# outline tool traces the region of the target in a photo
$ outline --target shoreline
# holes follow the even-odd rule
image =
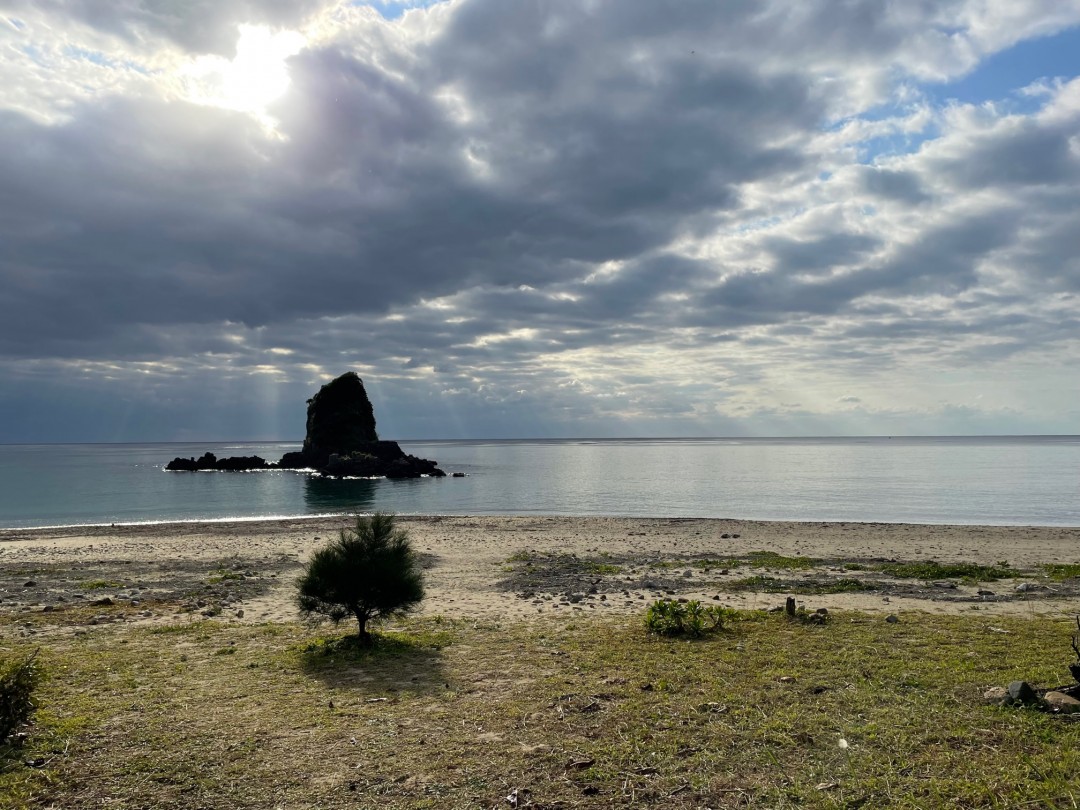
[[[460,513],[421,513],[393,512],[394,516],[401,521],[415,521],[484,518],[533,520],[537,519],[643,521],[691,521],[766,524],[891,526],[899,527],[969,529],[1005,529],[1032,530],[1055,529],[1080,531],[1080,524],[1052,523],[989,523],[939,522],[930,521],[922,522],[878,520],[766,518],[641,515],[478,512]],[[206,525],[217,526],[263,524],[287,522],[332,520],[370,515],[372,511],[347,511],[291,515],[235,516],[216,518],[168,518],[157,520],[56,524],[0,527],[0,542],[17,541],[18,537],[8,537],[9,533],[46,532],[76,532],[87,530],[166,528],[176,525]]]
[[[1080,611],[1080,576],[1051,580],[1045,565],[1080,564],[1080,527],[997,526],[716,519],[457,515],[397,517],[424,563],[427,594],[420,614],[493,620],[586,615],[639,615],[656,598],[696,599],[745,609],[776,608],[790,591],[809,608],[895,613],[910,611],[949,613],[984,611],[988,614],[1073,614]],[[293,584],[312,551],[355,521],[352,515],[244,521],[187,522],[0,531],[0,615],[46,613],[57,622],[95,600],[108,597],[124,621],[170,623],[209,611],[225,621],[296,622]],[[994,582],[899,580],[879,573],[888,561],[930,561],[1016,567],[1021,575]],[[860,584],[857,592],[833,592],[846,581]],[[764,589],[746,588],[747,578],[758,578]]]

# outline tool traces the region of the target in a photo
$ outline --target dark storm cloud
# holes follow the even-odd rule
[[[874,167],[860,167],[858,173],[859,185],[868,194],[908,205],[916,205],[930,199],[917,176],[911,172],[897,171]]]
[[[271,107],[274,129],[246,114],[180,100],[175,87],[43,100],[44,113],[0,107],[0,372],[20,385],[74,371],[87,382],[122,378],[128,365],[154,381],[145,394],[170,403],[181,376],[226,397],[229,381],[247,374],[297,390],[347,366],[367,368],[386,381],[388,396],[412,396],[412,419],[442,395],[479,409],[527,404],[538,413],[611,414],[686,414],[695,409],[726,425],[713,396],[689,383],[700,374],[751,390],[767,383],[768,369],[805,369],[807,357],[868,370],[915,345],[928,357],[946,357],[984,338],[1002,356],[1062,341],[1080,284],[1078,107],[1067,86],[1057,88],[1045,111],[1011,118],[986,111],[946,110],[914,152],[854,165],[861,144],[838,144],[837,123],[895,102],[899,82],[914,76],[955,76],[1024,26],[999,16],[977,17],[966,0],[923,1],[883,8],[879,2],[613,2],[551,3],[462,0],[392,22],[343,6],[322,21],[319,37],[289,61],[291,88]],[[60,26],[76,21],[129,42],[133,50],[232,54],[239,23],[297,26],[324,3],[47,0],[15,8]],[[1049,14],[1041,0],[1030,0],[1030,15]],[[667,375],[666,393],[645,390]],[[1052,318],[1039,304],[1055,294]]]
[[[63,350],[65,340],[110,335],[127,324],[237,321],[252,325],[386,308],[476,285],[549,283],[581,272],[579,262],[597,263],[635,256],[666,244],[694,215],[737,204],[739,185],[796,169],[803,159],[792,149],[761,144],[809,125],[816,117],[803,76],[761,77],[740,63],[706,66],[686,53],[658,64],[645,75],[629,69],[625,60],[592,64],[587,50],[614,47],[609,34],[567,29],[551,53],[491,55],[511,66],[493,83],[489,63],[473,64],[477,33],[462,22],[418,54],[416,76],[393,75],[332,45],[294,59],[292,91],[278,107],[285,142],[262,139],[257,124],[237,113],[187,104],[118,99],[75,107],[68,122],[46,126],[7,112],[0,134],[6,166],[9,251],[3,261],[11,328],[2,344],[10,354]],[[456,87],[482,126],[456,123],[436,98],[443,85]],[[489,177],[477,176],[464,154],[473,143]],[[529,19],[511,15],[518,38],[534,34]],[[566,96],[545,97],[551,80],[560,83]],[[594,103],[608,95],[620,101],[614,108]],[[501,47],[509,48],[515,32],[504,30]],[[559,54],[576,54],[577,65],[560,62]],[[643,48],[656,37],[643,31]]]

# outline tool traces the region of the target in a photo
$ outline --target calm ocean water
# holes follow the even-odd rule
[[[161,468],[172,457],[197,455],[208,449],[220,456],[256,454],[274,460],[297,443],[240,443],[76,445],[0,445],[0,528],[18,528],[63,525],[319,515],[379,509],[404,514],[535,514],[708,517],[767,519],[1058,525],[1080,526],[1080,436],[1066,437],[576,440],[465,441],[400,442],[407,453],[438,460],[444,471],[468,473],[464,478],[404,480],[330,480],[294,471],[239,473],[168,473]]]

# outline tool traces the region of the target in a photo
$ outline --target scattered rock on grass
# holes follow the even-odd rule
[[[1018,680],[1010,683],[1007,688],[1008,698],[1009,705],[1035,706],[1039,706],[1042,702],[1032,686],[1026,681]]]
[[[1064,714],[1070,714],[1080,712],[1080,700],[1059,691],[1049,691],[1044,695],[1044,699],[1049,708],[1053,711]]]

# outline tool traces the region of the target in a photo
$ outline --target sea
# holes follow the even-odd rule
[[[400,441],[405,452],[436,460],[444,471],[464,476],[402,480],[326,478],[304,471],[214,472],[167,472],[163,466],[175,456],[258,455],[272,461],[300,446],[299,442],[0,445],[0,528],[13,529],[76,525],[232,520],[336,515],[382,510],[404,515],[521,515],[695,517],[809,521],[903,522],[941,524],[1080,526],[1080,436],[998,436],[986,437],[731,438],[552,440]]]

